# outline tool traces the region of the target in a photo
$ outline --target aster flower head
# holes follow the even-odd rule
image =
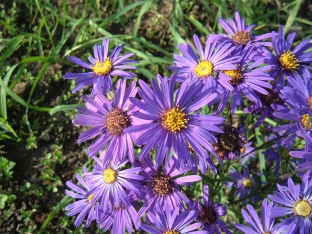
[[[141,181],[145,178],[137,174],[143,169],[140,167],[132,167],[124,170],[123,166],[128,162],[127,158],[121,161],[111,161],[105,160],[103,161],[94,156],[92,156],[96,163],[93,172],[83,173],[91,185],[91,191],[87,194],[93,194],[92,202],[99,200],[101,205],[105,210],[108,206],[111,210],[113,205],[119,207],[122,203],[126,208],[130,206],[130,201],[127,195],[126,190],[127,189],[136,193],[140,194],[141,190],[140,189],[142,185]]]
[[[193,205],[193,209],[199,213],[197,220],[204,225],[203,231],[204,230],[208,231],[208,233],[220,233],[219,229],[227,234],[231,234],[232,232],[227,228],[225,222],[219,218],[225,215],[226,215],[227,211],[226,206],[221,204],[217,202],[212,202],[209,198],[209,189],[208,185],[203,185],[202,197],[200,197],[195,201]],[[203,200],[203,204],[200,204],[199,200]]]
[[[241,155],[241,150],[247,142],[246,133],[246,128],[242,126],[238,128],[233,127],[229,125],[225,125],[223,129],[225,133],[218,134],[217,137],[218,143],[213,144],[215,150],[221,159],[229,160],[233,160]]]
[[[272,66],[262,66],[265,59],[258,59],[254,62],[255,56],[257,53],[256,48],[249,43],[244,47],[238,47],[232,52],[231,56],[240,57],[236,64],[237,68],[233,69],[226,69],[222,70],[220,74],[230,78],[229,83],[233,86],[233,90],[224,89],[224,96],[218,108],[218,112],[222,111],[227,105],[231,96],[232,96],[231,105],[231,111],[233,114],[236,112],[237,108],[243,106],[242,97],[242,93],[248,99],[253,102],[258,106],[262,105],[259,101],[259,94],[263,95],[267,95],[270,93],[266,90],[272,88],[272,85],[267,82],[273,80],[268,73]]]
[[[270,55],[266,61],[267,64],[275,66],[272,69],[281,72],[279,77],[278,82],[281,86],[283,84],[285,75],[291,76],[296,73],[302,73],[305,67],[306,68],[311,70],[312,68],[309,64],[312,63],[312,52],[305,52],[312,47],[312,43],[310,43],[310,38],[305,39],[301,42],[293,49],[292,48],[293,43],[296,33],[294,32],[288,35],[286,41],[284,38],[284,30],[283,26],[280,26],[279,32],[278,36],[273,37],[272,42],[273,49],[275,53]]]
[[[177,161],[173,156],[166,165],[160,173],[149,157],[142,161],[142,165],[144,169],[140,174],[144,176],[144,182],[149,184],[142,186],[142,194],[141,199],[144,203],[142,207],[138,213],[138,218],[142,217],[147,210],[154,211],[156,204],[163,208],[168,205],[172,210],[178,207],[181,210],[187,210],[184,203],[189,204],[191,203],[190,199],[183,194],[180,190],[179,186],[190,186],[194,182],[201,181],[201,176],[196,175],[178,176],[184,173],[192,170],[191,165],[186,165],[183,169],[177,167]]]
[[[126,64],[138,62],[135,60],[128,60],[126,59],[134,55],[134,53],[129,53],[122,56],[119,55],[125,45],[119,45],[115,46],[111,54],[108,54],[109,38],[103,40],[102,45],[94,45],[94,58],[90,56],[88,57],[89,63],[85,61],[73,56],[69,56],[68,59],[72,62],[87,69],[93,70],[91,72],[79,73],[66,73],[63,77],[66,79],[77,79],[77,87],[73,89],[73,93],[91,84],[98,89],[103,90],[101,91],[105,94],[108,90],[112,90],[113,86],[111,76],[118,76],[123,77],[127,79],[131,79],[135,74],[122,69],[135,69],[137,68]],[[93,91],[92,97],[94,93]]]
[[[217,126],[223,124],[224,118],[217,116],[202,115],[194,112],[201,107],[208,103],[212,102],[219,95],[208,90],[201,92],[203,87],[201,82],[190,84],[184,81],[179,88],[175,91],[174,90],[176,83],[176,73],[169,80],[158,75],[159,86],[154,78],[152,81],[152,89],[143,81],[139,82],[141,87],[138,91],[142,100],[130,98],[130,101],[140,109],[134,116],[145,121],[149,121],[149,123],[136,125],[125,129],[126,132],[143,132],[136,141],[136,144],[144,146],[140,154],[139,159],[141,160],[149,156],[149,151],[158,147],[156,154],[156,164],[159,168],[165,157],[172,156],[168,153],[172,148],[175,156],[181,166],[187,162],[188,166],[192,164],[192,159],[188,147],[188,143],[192,149],[208,162],[210,168],[216,173],[216,168],[211,158],[207,153],[207,149],[218,158],[210,142],[216,143],[216,139],[210,132],[222,133],[223,131]]]
[[[241,210],[243,217],[246,221],[249,226],[250,227],[240,224],[234,223],[234,226],[241,231],[246,234],[279,234],[283,233],[283,228],[280,227],[282,226],[274,226],[275,220],[275,218],[270,218],[272,208],[273,206],[273,202],[268,202],[268,200],[264,199],[262,203],[262,216],[261,221],[259,218],[254,207],[248,204],[247,207],[248,212],[247,212],[243,209]]]
[[[184,211],[179,215],[179,208],[171,208],[167,205],[164,212],[159,206],[154,212],[148,212],[147,216],[150,221],[154,227],[145,224],[141,224],[141,228],[148,233],[153,234],[188,234],[186,233],[193,234],[208,234],[208,231],[198,231],[197,229],[203,225],[198,222],[191,224],[198,216],[198,212],[194,210],[190,211]]]
[[[292,179],[288,177],[287,186],[277,185],[278,191],[274,191],[274,195],[268,195],[269,199],[281,206],[276,206],[271,209],[271,213],[270,217],[274,218],[287,215],[289,217],[282,221],[281,225],[285,227],[286,231],[285,234],[298,233],[312,233],[312,224],[311,220],[312,214],[312,182],[310,178],[304,178],[301,185],[297,184],[295,185]]]
[[[128,88],[126,88],[126,81],[117,80],[115,96],[111,101],[107,99],[100,90],[95,89],[95,97],[93,99],[85,95],[81,96],[86,102],[86,108],[78,107],[77,109],[82,113],[76,115],[76,117],[73,121],[74,124],[84,126],[88,126],[92,127],[81,134],[78,139],[78,143],[80,143],[97,137],[95,141],[89,146],[89,155],[95,155],[106,146],[107,155],[117,155],[120,161],[128,155],[130,160],[133,163],[135,159],[134,148],[131,140],[135,138],[134,134],[124,132],[126,128],[135,124],[136,120],[132,115],[136,110],[129,100],[129,97],[133,97],[137,94],[137,89],[135,86],[135,82],[132,82]]]
[[[94,195],[93,193],[89,194],[91,188],[90,184],[87,179],[83,179],[79,174],[75,174],[78,181],[83,187],[77,185],[70,181],[66,182],[66,185],[73,191],[65,190],[66,194],[71,197],[76,199],[76,201],[72,203],[65,207],[65,211],[69,211],[68,216],[72,216],[78,214],[79,214],[76,219],[74,223],[75,227],[79,227],[87,215],[86,228],[90,225],[93,220],[99,220],[101,209],[98,200],[92,201]],[[87,174],[87,168],[83,166],[83,172]]]
[[[230,78],[221,74],[218,75],[218,72],[222,70],[232,70],[237,68],[235,64],[238,57],[233,57],[235,56],[228,57],[229,55],[235,48],[231,43],[226,42],[219,44],[218,41],[209,36],[206,41],[205,49],[204,50],[198,37],[194,34],[194,41],[199,57],[199,59],[192,47],[188,44],[181,44],[177,46],[183,55],[175,54],[172,56],[175,58],[174,65],[167,68],[170,70],[172,70],[178,73],[178,78],[182,81],[190,79],[190,82],[195,82],[199,80],[202,80],[206,88],[212,89],[213,93],[217,88],[217,84],[222,84],[220,85],[229,90],[233,90],[232,85],[226,81],[230,80]]]
[[[262,40],[266,39],[271,38],[277,34],[275,32],[267,33],[262,35],[258,35],[258,36],[252,33],[252,29],[257,25],[245,25],[244,19],[240,15],[236,10],[235,15],[235,22],[231,18],[227,20],[223,19],[224,18],[219,18],[219,23],[224,30],[230,35],[230,38],[233,43],[237,45],[242,45],[244,46],[250,43],[257,46],[263,45],[264,46],[271,46],[271,42],[265,42]],[[222,37],[224,37],[223,34]]]

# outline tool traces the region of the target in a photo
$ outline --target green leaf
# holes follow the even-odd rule
[[[297,0],[296,3],[296,4],[289,14],[289,15],[284,28],[284,33],[287,34],[295,19],[297,15],[303,0]]]

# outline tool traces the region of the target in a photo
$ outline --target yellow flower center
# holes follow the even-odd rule
[[[281,65],[283,70],[290,71],[295,71],[299,65],[299,61],[294,54],[290,51],[286,52],[285,52],[280,56],[279,61]]]
[[[196,65],[195,72],[199,78],[205,78],[212,74],[213,72],[214,67],[212,63],[208,61],[204,60],[201,60],[197,66]]]
[[[300,122],[304,128],[311,129],[312,129],[312,125],[311,120],[309,121],[309,116],[308,114],[305,114],[301,116]],[[309,122],[308,124],[308,120]]]
[[[244,181],[243,179],[243,184],[245,188],[252,188],[253,186],[253,182],[249,179],[245,179]]]
[[[165,234],[180,234],[180,232],[173,230],[169,230],[165,232],[162,233]]]
[[[310,96],[308,100],[309,107],[312,109],[312,96]]]
[[[110,184],[116,181],[117,179],[117,173],[118,175],[117,171],[116,171],[111,168],[106,169],[104,172],[104,176],[103,174],[104,180],[105,182]]]
[[[107,58],[106,61],[102,62],[97,61],[97,63],[93,66],[91,67],[93,71],[95,74],[100,76],[102,75],[106,75],[110,73],[113,67],[113,64],[110,58]]]
[[[309,216],[311,213],[311,206],[307,201],[301,200],[300,202],[295,205],[294,210],[297,215],[307,217],[305,216]]]
[[[243,76],[241,68],[237,68],[239,69],[231,70],[227,70],[221,71],[225,74],[231,77],[233,79],[227,82],[231,83],[232,85],[236,85],[242,82],[243,80]]]
[[[92,195],[89,195],[87,199],[89,203],[93,204],[92,203],[92,199],[94,195],[95,194],[90,194]]]
[[[187,114],[184,113],[182,109],[178,106],[166,111],[164,111],[161,115],[161,123],[164,128],[169,131],[173,133],[176,133],[187,127],[187,125],[186,125],[189,119],[187,118]]]
[[[244,147],[240,149],[240,153],[243,155],[245,152],[245,147]]]

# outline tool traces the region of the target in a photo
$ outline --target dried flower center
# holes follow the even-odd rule
[[[271,234],[271,232],[265,232],[262,234]]]
[[[182,109],[178,106],[166,111],[164,111],[161,115],[161,123],[164,128],[169,131],[173,133],[176,133],[187,127],[187,125],[186,125],[189,119],[187,118],[187,114],[184,113]]]
[[[173,182],[169,176],[165,175],[156,175],[152,177],[152,188],[155,193],[159,195],[164,196],[169,194],[174,190],[173,183]]]
[[[128,127],[131,124],[129,116],[124,112],[121,110],[117,108],[108,113],[105,117],[105,120],[104,125],[110,134],[118,136],[122,134],[124,129]]]
[[[239,137],[235,134],[231,132],[226,132],[223,134],[219,137],[219,143],[223,149],[227,150],[228,152],[232,151],[238,147],[239,145]]]
[[[232,37],[233,41],[237,44],[241,44],[244,45],[248,44],[249,40],[250,42],[252,38],[252,35],[249,31],[248,33],[245,29],[245,31],[239,31]]]
[[[95,194],[90,194],[92,195],[89,195],[87,199],[90,204],[92,204],[92,199],[94,195]]]
[[[105,182],[109,184],[110,184],[116,181],[117,179],[118,172],[117,171],[112,169],[113,168],[107,168],[104,172],[104,173],[103,177]]]
[[[199,220],[202,224],[207,224],[209,225],[215,223],[217,220],[217,215],[215,211],[210,207],[208,208],[203,209],[200,211]]]
[[[276,93],[272,90],[267,91],[269,92],[268,95],[262,95],[262,99],[265,104],[269,106],[270,105],[274,103],[278,103],[282,101],[279,98],[279,97],[278,93]]]
[[[103,75],[107,75],[108,74],[112,71],[113,65],[113,64],[110,58],[107,58],[106,61],[103,62],[97,61],[95,65],[91,67],[94,73],[99,76]]]
[[[248,179],[243,180],[243,186],[246,188],[252,188],[253,187],[253,183],[250,179],[246,178]]]
[[[175,230],[169,230],[162,233],[165,234],[179,234],[181,233]]]
[[[305,114],[301,116],[300,122],[304,128],[311,129],[312,129],[312,125],[311,121],[312,123],[311,118],[309,122],[309,115],[307,114]]]
[[[295,71],[299,65],[299,61],[295,55],[290,51],[286,52],[285,52],[280,56],[279,61],[281,66],[283,70],[290,71]]]
[[[195,71],[196,75],[200,78],[205,78],[211,75],[212,75],[214,67],[214,66],[211,62],[204,60],[200,60],[198,65],[196,66]]]
[[[294,210],[297,215],[305,217],[309,216],[311,213],[311,209],[312,211],[311,205],[306,201],[302,200],[294,206]]]
[[[233,79],[228,81],[228,82],[233,85],[237,85],[241,83],[243,80],[243,76],[241,68],[237,68],[239,69],[231,70],[224,70],[223,73],[231,77]]]

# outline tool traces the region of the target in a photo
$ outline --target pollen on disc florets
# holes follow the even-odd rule
[[[205,208],[200,211],[199,220],[202,224],[206,224],[209,225],[215,223],[217,220],[217,215],[215,211],[210,207],[209,208]]]
[[[169,131],[173,133],[176,133],[187,127],[187,123],[189,119],[188,120],[187,115],[188,114],[184,113],[183,109],[178,106],[168,110],[164,111],[161,115],[161,123],[164,128]]]
[[[159,195],[164,196],[169,194],[174,190],[172,178],[171,180],[170,176],[164,175],[159,174],[152,177],[152,188],[155,193]]]
[[[310,96],[308,100],[308,104],[311,109],[312,109],[312,96]]]
[[[180,234],[180,232],[175,230],[170,230],[163,232],[163,234]]]
[[[228,81],[229,83],[233,85],[237,85],[241,83],[242,82],[244,78],[242,73],[242,69],[240,68],[238,68],[234,70],[227,70],[221,71],[225,74],[231,77],[232,79]]]
[[[304,114],[303,116],[302,114],[300,121],[301,125],[305,128],[307,127],[307,129],[312,129],[312,118],[310,118],[310,122],[308,124],[309,116],[308,114]]]
[[[236,44],[247,45],[249,41],[250,42],[252,38],[252,34],[249,32],[245,30],[243,31],[238,31],[232,38],[232,39]]]
[[[88,196],[87,199],[90,204],[92,204],[92,199],[94,195],[95,194],[92,194]]]
[[[252,188],[253,186],[253,182],[248,178],[246,179],[244,179],[243,182],[243,186],[246,188]]]
[[[281,66],[283,70],[289,71],[291,72],[297,70],[297,68],[299,65],[299,61],[295,55],[290,51],[286,52],[285,52],[279,57],[279,61]]]
[[[124,129],[130,126],[131,122],[129,116],[123,111],[117,108],[108,113],[105,117],[105,120],[104,125],[107,130],[110,134],[118,136],[122,134]]]
[[[109,74],[112,70],[113,68],[113,64],[112,60],[108,57],[104,62],[97,61],[95,65],[91,67],[91,68],[95,74],[101,76],[101,75],[105,75]]]
[[[214,69],[214,65],[209,61],[205,60],[200,60],[194,71],[199,78],[205,78],[213,74]]]
[[[302,200],[296,204],[293,209],[294,209],[295,213],[299,216],[301,216],[305,217],[310,216],[312,209],[310,203],[304,200]]]
[[[115,170],[111,168],[106,168],[108,169],[105,169],[103,176],[105,182],[109,184],[110,184],[116,181],[117,180],[118,172]]]

